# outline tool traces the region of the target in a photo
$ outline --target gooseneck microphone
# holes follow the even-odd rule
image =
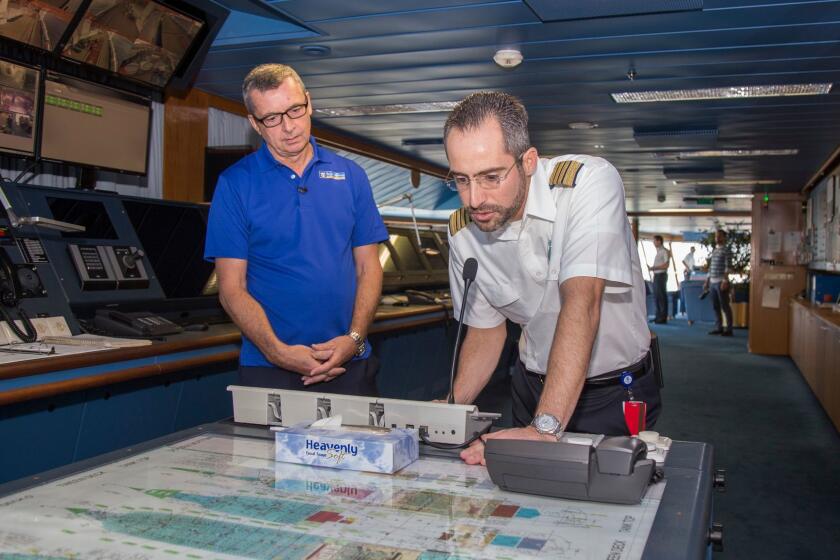
[[[464,264],[462,275],[465,284],[461,308],[459,318],[450,376],[450,387],[448,401],[449,404],[454,404],[454,382],[458,360],[461,342],[461,336],[463,325],[463,320],[466,308],[468,292],[476,277],[478,266],[476,258],[468,258]]]

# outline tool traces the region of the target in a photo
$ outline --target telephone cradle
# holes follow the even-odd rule
[[[181,333],[184,328],[158,315],[148,312],[127,312],[105,309],[97,309],[94,318],[95,327],[113,336],[146,337],[155,337]]]

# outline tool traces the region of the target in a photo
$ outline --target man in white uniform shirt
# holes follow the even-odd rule
[[[483,439],[496,438],[556,440],[563,430],[617,435],[627,433],[621,404],[629,395],[619,382],[623,372],[629,372],[636,378],[631,388],[635,399],[647,401],[647,425],[652,426],[660,410],[660,398],[649,352],[651,340],[645,317],[645,293],[638,255],[625,211],[623,185],[615,168],[603,159],[578,154],[542,160],[530,144],[525,107],[514,97],[503,93],[483,92],[468,96],[451,112],[444,129],[445,148],[450,165],[449,187],[458,191],[464,206],[450,217],[450,281],[454,307],[460,308],[464,290],[462,274],[465,261],[472,256],[479,264],[475,287],[469,291],[464,323],[468,326],[461,352],[454,389],[455,403],[470,403],[479,395],[497,365],[506,335],[506,318],[522,326],[520,362],[511,382],[515,428],[488,434]],[[461,455],[469,463],[483,463],[483,441],[477,441]]]
[[[667,293],[667,274],[670,255],[669,251],[664,248],[664,242],[662,236],[656,234],[653,238],[654,245],[656,249],[653,265],[648,267],[653,275],[653,286],[656,308],[656,313],[654,323],[661,324],[667,323],[668,312]]]
[[[685,257],[682,262],[685,268],[684,273],[685,280],[690,280],[696,265],[695,260],[695,248],[696,247],[692,246],[689,253]]]

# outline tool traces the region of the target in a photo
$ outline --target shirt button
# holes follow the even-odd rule
[[[294,175],[293,173],[290,178],[293,179],[297,178],[296,177],[295,173]]]

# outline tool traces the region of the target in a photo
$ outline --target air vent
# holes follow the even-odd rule
[[[695,179],[699,180],[718,179],[723,178],[723,166],[721,162],[715,165],[693,166],[665,167],[663,170],[665,177],[672,180],[690,180]]]
[[[542,22],[562,21],[636,15],[702,10],[703,6],[703,0],[639,0],[632,2],[625,0],[604,0],[592,1],[570,0],[525,0],[526,4]]]
[[[430,102],[407,104],[360,106],[341,107],[329,108],[315,108],[315,112],[320,118],[377,115],[385,115],[409,113],[450,112],[457,104],[456,100],[447,102]]]
[[[402,146],[437,146],[443,144],[443,138],[436,137],[438,138],[407,138],[402,140]]]
[[[645,148],[681,148],[710,147],[716,144],[718,133],[717,127],[701,126],[699,127],[645,128],[634,128],[634,138],[639,146]]]

